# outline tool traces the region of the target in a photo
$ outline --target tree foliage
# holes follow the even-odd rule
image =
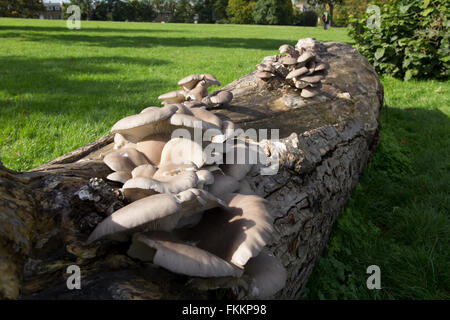
[[[12,1],[8,0],[0,0],[0,16],[5,17],[16,17],[31,18],[35,18],[39,17],[39,13],[45,10],[43,6],[42,0],[16,0]]]
[[[191,5],[191,1],[187,0],[178,0],[176,4],[174,10],[174,12],[171,19],[171,22],[188,23],[193,22],[194,10],[193,6]]]
[[[450,52],[449,48],[450,38],[449,28],[450,24],[450,3],[446,0],[393,0],[386,3],[378,3],[380,9],[380,27],[375,27],[370,23],[374,13],[367,13],[360,19],[351,19],[350,35],[356,41],[358,50],[372,62],[377,71],[407,80],[414,78],[448,78],[450,66]]]
[[[229,0],[226,10],[227,15],[230,22],[236,24],[249,24],[253,23],[253,9],[256,1],[246,0]]]
[[[293,6],[291,0],[258,0],[255,5],[253,14],[254,22],[258,24],[283,25],[292,24],[293,12]]]
[[[303,12],[297,9],[294,9],[293,16],[293,23],[294,25],[303,26],[310,26],[314,27],[317,25],[318,17],[317,13],[313,10],[307,10]]]
[[[319,5],[320,6],[328,6],[329,10],[329,15],[331,16],[330,20],[330,24],[333,25],[334,14],[334,10],[335,6],[340,5],[342,4],[344,0],[307,0],[308,4],[315,6]]]

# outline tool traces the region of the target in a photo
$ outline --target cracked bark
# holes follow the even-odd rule
[[[269,201],[270,208],[276,215],[274,240],[268,247],[281,260],[288,270],[288,280],[285,288],[273,298],[292,299],[298,298],[328,240],[334,221],[346,202],[373,150],[378,136],[378,116],[383,100],[383,89],[375,72],[367,60],[346,44],[330,42],[319,45],[316,52],[331,65],[323,82],[322,94],[307,100],[300,98],[296,90],[284,85],[277,77],[266,84],[251,73],[224,87],[234,93],[233,104],[227,108],[212,110],[221,117],[235,121],[242,129],[280,129],[280,142],[267,141],[267,149],[273,154],[279,151],[280,167],[277,175],[260,175],[255,169],[247,178],[255,192]],[[126,256],[127,246],[107,243],[86,246],[84,242],[92,228],[107,215],[124,205],[116,192],[118,185],[107,183],[105,177],[112,171],[100,160],[112,147],[112,134],[107,136],[28,172],[14,172],[0,165],[0,296],[5,298],[50,299],[158,299],[215,298],[215,291],[204,291],[197,288],[212,286],[201,281],[194,287],[187,277],[177,275],[151,265],[139,263]],[[80,265],[82,272],[82,290],[68,290],[66,286],[66,267],[73,264]],[[245,298],[245,292],[240,287],[227,293],[232,297]]]

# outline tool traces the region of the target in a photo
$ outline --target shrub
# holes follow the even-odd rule
[[[317,13],[315,11],[309,10],[302,12],[299,10],[294,10],[293,23],[294,25],[303,26],[310,26],[314,27],[317,25],[318,17]]]
[[[255,23],[258,24],[281,25],[288,25],[292,24],[293,8],[291,0],[258,0],[254,6],[253,17]]]
[[[253,23],[253,9],[256,1],[244,0],[229,0],[226,9],[226,13],[230,22],[234,24],[249,24]]]
[[[368,58],[378,72],[402,78],[406,80],[413,78],[431,78],[444,79],[449,77],[450,54],[449,49],[450,6],[448,0],[393,0],[386,3],[379,3],[381,23],[380,28],[370,28],[367,22],[371,14],[367,13],[360,19],[351,19],[350,36],[356,41],[358,50]]]

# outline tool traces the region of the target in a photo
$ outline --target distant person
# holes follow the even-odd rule
[[[327,29],[330,22],[330,16],[327,9],[326,9],[322,15],[322,19],[324,26],[324,30],[326,30]]]

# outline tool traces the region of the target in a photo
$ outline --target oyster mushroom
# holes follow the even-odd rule
[[[284,65],[289,66],[297,64],[297,58],[290,56],[283,56],[280,60],[280,62]]]
[[[109,180],[122,183],[122,184],[126,182],[128,180],[132,178],[132,176],[130,172],[128,171],[117,171],[108,175],[107,178]]]
[[[188,162],[182,164],[168,163],[159,166],[158,170],[155,172],[153,178],[161,180],[165,179],[171,176],[175,176],[181,174],[179,173],[188,172],[194,172],[198,171],[198,167],[192,162]]]
[[[320,93],[318,89],[317,88],[305,87],[307,88],[303,88],[301,92],[301,96],[304,98],[310,98],[315,96],[319,94]]]
[[[256,77],[257,77],[261,79],[269,79],[275,76],[275,75],[269,72],[262,71],[258,71],[255,73]]]
[[[266,249],[263,249],[258,256],[251,258],[245,266],[245,275],[248,275],[252,279],[249,290],[249,296],[255,298],[263,299],[270,298],[284,287],[287,279],[287,271],[279,260],[270,252]]]
[[[180,103],[184,101],[185,101],[187,93],[183,90],[179,90],[175,91],[172,91],[165,94],[160,95],[157,99],[162,100],[163,103]]]
[[[116,151],[114,151],[106,155],[103,160],[106,165],[111,169],[115,171],[125,171],[130,172],[137,166],[149,163],[147,158],[142,153],[135,149],[131,148],[123,148]]]
[[[258,255],[271,238],[273,218],[266,209],[264,199],[253,195],[230,194],[222,197],[229,207],[219,207],[205,213],[197,226],[187,229],[176,229],[170,233],[156,232],[147,232],[138,240],[149,239],[146,244],[156,250],[153,259],[153,263],[174,272],[191,276],[206,277],[240,276],[244,267],[250,259]],[[232,266],[236,268],[223,273],[211,272],[218,266]],[[188,257],[185,252],[189,252]]]
[[[180,164],[193,163],[199,168],[201,168],[205,162],[202,145],[201,145],[194,141],[188,139],[182,138],[174,138],[167,143],[164,147],[162,151],[160,164],[165,165],[170,163],[179,165]]]
[[[147,165],[140,165],[133,169],[133,171],[132,171],[129,179],[126,180],[128,180],[132,178],[141,177],[152,178],[154,175],[157,169],[157,168],[150,164],[145,164]]]
[[[214,75],[210,74],[203,74],[203,80],[205,80],[209,86],[213,85],[220,86],[221,84]]]
[[[171,132],[173,128],[169,123],[168,119],[177,112],[178,108],[174,105],[168,105],[161,108],[157,108],[138,114],[126,117],[115,123],[111,130],[111,133],[119,133],[127,140],[135,143],[150,135],[160,133]]]
[[[161,153],[165,145],[171,138],[171,133],[157,133],[159,134],[150,135],[144,138],[140,141],[136,143],[136,149],[145,155],[150,162],[152,164],[156,166],[160,164]]]
[[[218,117],[213,113],[209,111],[204,108],[190,108],[191,113],[197,118],[206,122],[214,125],[218,128],[222,128],[222,122],[219,117]]]
[[[300,65],[304,65],[308,62],[315,58],[315,55],[312,53],[308,51],[306,51],[301,55],[299,56],[296,62],[300,64]]]
[[[178,85],[182,88],[187,91],[193,89],[202,79],[203,81],[203,76],[201,75],[196,74],[192,74],[178,81]]]
[[[197,101],[202,101],[202,99],[208,95],[208,91],[207,89],[209,85],[208,84],[205,80],[202,80],[192,89],[186,93],[186,98]]]
[[[276,71],[272,64],[266,63],[261,63],[256,65],[258,71],[265,72],[274,73]]]
[[[302,68],[295,69],[289,73],[286,77],[286,79],[292,79],[300,76],[309,72],[308,68],[304,67],[300,67]]]
[[[160,180],[144,177],[136,177],[126,181],[122,188],[124,196],[128,201],[133,202],[148,196],[158,193],[176,194],[186,190],[197,186],[198,179],[196,174],[193,172],[184,172],[174,176],[170,176]]]
[[[298,55],[298,53],[293,46],[286,44],[281,46],[280,45],[279,52],[282,54],[287,54],[293,57],[297,57]]]
[[[233,97],[233,96],[232,92],[224,90],[219,90],[210,95],[206,96],[208,97],[203,98],[202,102],[208,106],[221,105],[227,105],[232,101]]]
[[[96,227],[87,240],[87,244],[102,238],[107,237],[126,236],[134,232],[145,230],[155,230],[170,231],[174,229],[181,217],[185,214],[189,214],[193,209],[196,211],[202,210],[203,207],[210,208],[215,206],[226,205],[223,201],[214,197],[206,191],[202,190],[191,189],[175,194],[156,194],[136,201],[116,211],[106,218]],[[210,200],[217,199],[217,201]]]

